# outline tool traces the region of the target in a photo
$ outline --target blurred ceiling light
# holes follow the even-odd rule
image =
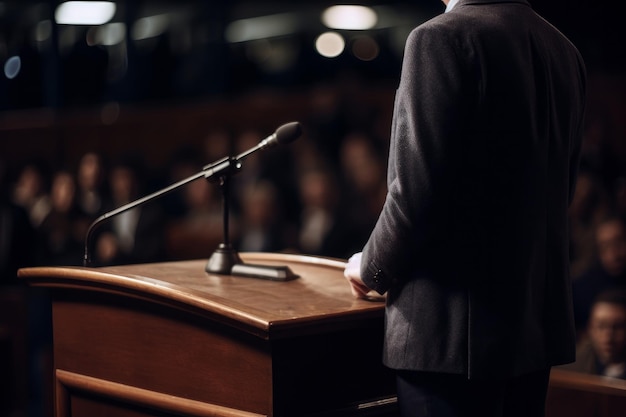
[[[21,69],[21,60],[19,56],[11,56],[6,62],[4,66],[4,74],[8,79],[12,79],[16,77],[19,73]]]
[[[292,34],[298,29],[298,20],[295,14],[291,13],[282,13],[278,14],[258,17],[238,20],[231,22],[227,27],[225,33],[225,37],[228,42],[234,43],[264,39]]]
[[[352,51],[355,56],[359,59],[363,61],[371,61],[375,59],[379,54],[379,46],[376,40],[369,36],[359,36],[354,42],[352,46]]]
[[[160,35],[166,31],[170,24],[170,16],[167,14],[160,14],[158,15],[150,16],[138,19],[133,25],[131,33],[131,38],[136,41],[156,37]]]
[[[274,40],[263,39],[247,43],[247,55],[252,60],[264,71],[268,73],[279,73],[288,70],[294,65],[297,60],[297,46],[293,41],[288,39]]]
[[[79,31],[76,26],[70,25],[58,27],[58,43],[59,53],[64,54],[70,52],[71,50],[79,39]]]
[[[121,43],[125,40],[126,34],[126,24],[117,22],[119,23],[112,23],[100,26],[97,29],[94,36],[94,43],[100,45],[109,46],[113,46]]]
[[[324,25],[332,29],[355,30],[365,30],[373,28],[376,24],[378,19],[377,14],[373,9],[365,6],[353,5],[338,5],[327,8],[322,14],[321,18]]]
[[[343,51],[345,47],[345,41],[343,37],[338,33],[334,32],[325,32],[318,37],[315,42],[315,46],[318,53],[323,56],[329,58],[333,58],[339,56]]]
[[[49,39],[52,35],[52,30],[53,28],[51,20],[43,20],[38,22],[35,28],[34,33],[34,37],[37,42],[43,42]]]
[[[56,9],[55,14],[55,19],[58,24],[81,25],[100,25],[106,23],[112,19],[116,10],[116,3],[104,1],[68,1],[60,4]]]

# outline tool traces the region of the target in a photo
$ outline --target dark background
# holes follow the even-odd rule
[[[319,18],[324,8],[335,3],[327,1],[278,2],[169,0],[119,1],[113,21],[126,24],[126,41],[111,47],[86,43],[95,29],[88,26],[53,25],[55,9],[59,1],[0,1],[0,63],[5,64],[10,57],[19,56],[22,63],[20,72],[14,79],[0,75],[0,155],[12,171],[22,162],[38,152],[58,164],[73,165],[78,154],[90,146],[108,154],[119,151],[114,142],[118,140],[140,152],[145,152],[151,165],[164,164],[163,158],[140,142],[149,136],[168,153],[172,142],[195,141],[209,129],[223,122],[251,126],[269,133],[277,124],[287,120],[300,102],[305,104],[297,118],[303,119],[311,109],[305,106],[323,87],[349,99],[375,92],[383,92],[377,104],[387,109],[398,80],[404,40],[410,29],[445,9],[439,0],[403,1],[363,1],[362,4],[386,8],[391,14],[383,27],[365,31],[340,31],[347,41],[346,51],[333,60],[320,56],[314,49],[315,38],[326,30]],[[534,9],[556,26],[577,45],[587,64],[589,79],[588,119],[595,132],[601,132],[603,153],[626,157],[623,141],[626,130],[624,119],[626,88],[624,73],[626,65],[625,30],[618,13],[606,5],[588,0],[531,1]],[[242,43],[230,43],[225,38],[225,31],[234,20],[292,12],[300,22],[296,31],[284,36]],[[143,17],[161,14],[171,16],[170,23],[161,35],[142,41],[132,41],[130,35],[134,22]],[[380,48],[377,57],[370,61],[358,60],[349,49],[364,34],[374,39]],[[268,112],[250,105],[250,96],[270,104]],[[133,136],[122,124],[126,116],[136,120]],[[92,129],[80,131],[81,139],[75,139],[77,126],[91,125]],[[168,127],[175,126],[185,137],[175,137]],[[194,116],[176,118],[176,108]],[[41,31],[41,21],[48,21],[47,31]],[[101,145],[105,137],[111,139],[111,145]],[[114,133],[103,125],[117,125]],[[387,135],[383,125],[379,134]],[[155,123],[150,128],[145,119]]]
[[[283,166],[315,148],[328,158],[328,165],[338,164],[339,141],[350,131],[365,131],[377,139],[381,158],[386,150],[394,93],[399,75],[404,40],[410,29],[445,10],[440,0],[404,1],[362,1],[362,5],[385,6],[389,12],[388,25],[368,31],[340,31],[349,45],[341,56],[331,59],[320,56],[313,47],[316,37],[326,30],[318,16],[332,1],[208,1],[174,0],[119,1],[113,22],[126,24],[128,36],[136,19],[162,13],[172,18],[162,35],[143,41],[104,46],[91,42],[94,28],[52,25],[58,1],[0,1],[0,160],[0,183],[3,195],[9,195],[22,167],[35,159],[55,169],[75,171],[78,159],[91,150],[110,158],[132,151],[141,156],[156,185],[164,186],[171,158],[181,147],[198,147],[212,130],[225,129],[236,134],[252,128],[264,136],[286,121],[302,120],[306,136],[290,147],[291,156],[273,161],[282,178],[291,175]],[[625,26],[615,4],[588,0],[557,0],[553,1],[531,1],[532,7],[569,37],[579,49],[587,65],[589,80],[583,168],[597,179],[597,189],[612,190],[617,181],[626,177],[626,70]],[[13,272],[0,279],[0,416],[51,416],[51,363],[49,313],[46,296],[17,283]],[[279,13],[296,13],[300,23],[296,31],[280,37],[241,43],[228,43],[224,32],[233,21]],[[375,59],[365,62],[352,55],[350,47],[365,34],[376,41],[380,51]],[[4,76],[6,62],[17,55],[21,60],[21,69],[14,79]],[[602,193],[591,190],[592,198]]]
[[[128,32],[136,19],[149,15],[169,13],[176,18],[162,35],[147,41],[126,41],[124,70],[119,68],[119,47],[87,46],[84,35],[90,27],[74,27],[72,40],[67,26],[54,25],[45,40],[35,40],[38,22],[52,20],[57,1],[0,1],[0,60],[3,64],[9,56],[18,55],[22,58],[22,71],[13,81],[0,76],[0,110],[46,107],[63,108],[94,105],[113,100],[124,103],[162,102],[200,100],[211,97],[244,93],[262,88],[281,89],[307,89],[319,81],[333,79],[342,71],[354,71],[369,82],[393,84],[397,77],[401,52],[398,47],[407,29],[441,12],[444,6],[439,0],[361,2],[370,5],[385,5],[398,15],[391,27],[368,31],[380,44],[380,55],[369,63],[360,61],[347,52],[337,59],[322,58],[313,50],[314,39],[325,29],[318,18],[323,8],[334,3],[323,1],[276,2],[228,1],[118,1],[117,13],[111,22],[125,22]],[[591,73],[620,73],[624,67],[626,50],[623,46],[624,32],[618,13],[603,4],[586,0],[532,1],[535,9],[572,39],[582,52]],[[261,46],[253,43],[229,44],[224,38],[224,29],[235,19],[295,11],[303,22],[297,31],[289,35],[269,40],[267,47],[287,50],[296,55],[291,64],[273,72],[265,69],[262,60],[279,58],[259,58]],[[350,38],[360,33],[343,31]]]

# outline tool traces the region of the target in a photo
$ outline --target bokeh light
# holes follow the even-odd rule
[[[325,57],[332,58],[339,56],[343,52],[345,48],[345,40],[339,33],[335,32],[325,32],[319,36],[316,40],[315,45],[317,52],[321,55]]]

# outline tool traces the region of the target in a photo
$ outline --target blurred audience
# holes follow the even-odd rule
[[[252,154],[243,160],[243,167],[230,181],[230,238],[241,251],[285,251],[344,258],[364,244],[384,202],[386,194],[386,145],[370,127],[378,123],[368,110],[348,111],[338,92],[322,88],[313,98],[314,108],[302,138],[292,144]],[[87,152],[78,160],[74,179],[64,170],[51,177],[45,164],[34,162],[27,163],[11,182],[5,181],[4,205],[11,204],[14,216],[27,214],[31,227],[39,234],[31,248],[37,248],[37,257],[25,264],[46,263],[72,265],[78,263],[88,225],[98,216],[153,191],[141,185],[149,184],[170,185],[199,172],[203,166],[228,156],[234,156],[257,145],[264,135],[251,126],[217,126],[195,145],[184,143],[168,162],[166,178],[152,179],[146,168],[129,161],[109,167],[98,152]],[[108,220],[99,227],[92,248],[98,265],[208,257],[223,239],[223,202],[220,187],[216,182],[199,179],[165,196]],[[577,323],[583,330],[592,297],[608,284],[626,280],[620,245],[619,221],[626,216],[626,181],[623,176],[606,181],[606,174],[598,171],[603,165],[584,163],[570,210],[571,270],[575,282],[574,295]],[[609,213],[618,213],[613,222],[603,221]],[[27,240],[28,232],[9,240]],[[10,228],[3,228],[2,235],[10,236]]]
[[[240,250],[293,251],[314,255],[345,257],[365,242],[383,204],[386,194],[386,156],[384,143],[367,127],[356,128],[353,118],[342,121],[347,112],[332,93],[324,89],[318,96],[320,111],[313,113],[301,139],[289,145],[255,153],[243,160],[243,167],[230,181],[230,238]],[[157,182],[143,166],[108,166],[100,153],[89,151],[78,160],[75,179],[65,171],[51,177],[45,164],[33,162],[26,164],[11,183],[5,182],[5,202],[27,213],[32,228],[38,230],[36,263],[75,264],[88,226],[97,216],[153,191],[140,185]],[[99,265],[206,257],[223,241],[223,211],[220,187],[214,182],[199,179],[166,196],[108,220],[99,227],[94,246]],[[596,165],[586,164],[581,173],[570,210],[571,272],[576,281],[575,300],[578,324],[583,328],[591,298],[608,281],[619,281],[622,272],[615,272],[619,261],[613,246],[599,242],[608,226],[599,224],[611,211],[624,218],[626,212],[626,181],[619,176],[606,186]],[[241,126],[236,129],[218,127],[209,131],[196,146],[184,143],[168,162],[168,177],[157,179],[160,185],[170,185],[200,171],[204,165],[245,151],[257,145],[263,136],[257,129]],[[330,143],[319,143],[319,137],[333,132]],[[137,244],[145,233],[151,236],[146,243]],[[144,229],[146,221],[155,227]],[[371,119],[366,125],[377,123]]]
[[[606,216],[610,209],[609,196],[598,175],[589,170],[582,170],[577,179],[575,194],[569,209],[570,225],[570,257],[571,265],[570,269],[572,277],[578,277],[592,266],[596,257],[595,252],[595,234],[599,221]]]
[[[577,357],[576,362],[562,367],[564,369],[591,374],[623,379],[626,379],[626,292],[621,289],[603,291],[596,296],[591,306],[587,332],[587,336],[580,341],[577,347]]]

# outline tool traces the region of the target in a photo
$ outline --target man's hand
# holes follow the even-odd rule
[[[365,299],[370,290],[362,281],[360,272],[362,251],[351,256],[347,263],[344,271],[344,275],[350,284],[352,293],[356,298]]]

